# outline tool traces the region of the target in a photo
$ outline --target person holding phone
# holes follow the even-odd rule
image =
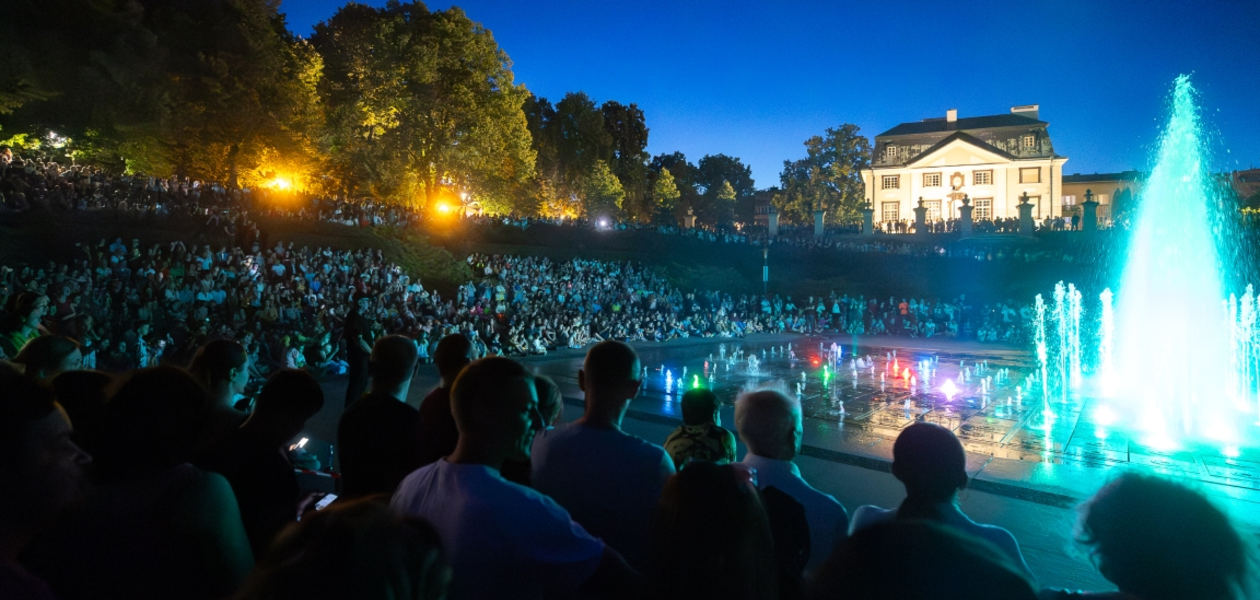
[[[222,474],[227,479],[236,495],[247,537],[256,556],[262,556],[275,537],[286,525],[297,520],[298,515],[313,508],[315,498],[312,494],[299,499],[299,487],[296,474],[288,456],[291,441],[302,431],[307,420],[312,417],[324,406],[324,394],[315,378],[305,371],[286,369],[272,375],[260,392],[253,411],[241,426],[197,463],[199,467]]]

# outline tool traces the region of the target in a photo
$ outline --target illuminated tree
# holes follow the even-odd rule
[[[529,195],[523,186],[533,176],[535,156],[522,106],[529,92],[514,82],[507,55],[497,45],[490,32],[468,18],[458,7],[431,13],[420,2],[392,3],[380,9],[349,3],[328,21],[317,25],[313,43],[324,58],[326,75],[321,90],[328,122],[325,144],[337,155],[349,189],[415,204],[434,202],[443,187],[466,189],[487,208],[499,213],[527,202]]]

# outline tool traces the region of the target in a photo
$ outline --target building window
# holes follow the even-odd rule
[[[1020,145],[1022,149],[1030,150],[1035,148],[1035,136],[1030,134],[1022,136]]]
[[[1020,176],[1020,183],[1041,183],[1041,179],[1040,175],[1041,171],[1040,167],[1033,167],[1029,168],[1020,168],[1019,172]]]
[[[941,200],[924,200],[924,206],[927,210],[926,217],[928,221],[936,221],[941,219]]]
[[[1062,202],[1063,206],[1072,206],[1076,205],[1077,201],[1075,195],[1066,195],[1062,197]]]
[[[882,189],[888,190],[889,189],[899,189],[899,175],[886,175],[882,177]]]
[[[923,175],[923,187],[941,187],[941,173],[927,173]]]
[[[884,222],[895,222],[900,220],[899,213],[900,202],[884,202],[882,205],[882,209],[881,220]]]
[[[992,198],[977,198],[974,203],[973,220],[987,220],[992,219]]]
[[[886,148],[886,160],[895,161],[897,157],[897,147],[894,145],[888,145]]]
[[[1036,207],[1034,217],[1040,220],[1041,216],[1040,196],[1028,196],[1028,202]]]
[[[975,171],[973,174],[973,185],[992,185],[993,172],[990,169],[985,171]]]

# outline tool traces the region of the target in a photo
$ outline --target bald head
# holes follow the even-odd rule
[[[799,450],[801,439],[801,413],[799,403],[778,390],[760,390],[742,394],[735,404],[735,423],[741,439],[755,455],[781,460],[791,460]]]
[[[591,425],[619,427],[622,418],[631,401],[638,393],[641,382],[639,360],[634,350],[625,343],[609,340],[597,344],[588,351],[583,368],[579,373],[579,386],[586,395],[586,411],[581,421]]]
[[[629,345],[618,341],[609,340],[599,343],[592,347],[586,356],[583,369],[585,385],[588,390],[611,390],[631,384],[637,384],[640,379],[640,363],[636,353]]]

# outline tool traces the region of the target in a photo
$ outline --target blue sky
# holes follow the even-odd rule
[[[946,109],[958,108],[960,117],[1005,113],[1014,105],[1039,103],[1058,153],[1070,157],[1064,173],[1109,172],[1147,166],[1174,77],[1189,72],[1200,91],[1207,124],[1215,134],[1215,170],[1260,168],[1260,0],[1173,1],[1045,0],[970,2],[887,1],[732,1],[466,0],[428,2],[429,9],[442,10],[454,4],[489,29],[513,61],[516,79],[538,95],[557,100],[569,91],[584,91],[595,99],[637,103],[647,114],[650,153],[682,151],[694,162],[707,153],[735,155],[751,166],[758,188],[777,184],[783,161],[803,157],[806,138],[843,123],[856,123],[869,138],[902,122],[944,116]],[[338,0],[284,0],[282,8],[293,31],[303,36],[345,2]]]

